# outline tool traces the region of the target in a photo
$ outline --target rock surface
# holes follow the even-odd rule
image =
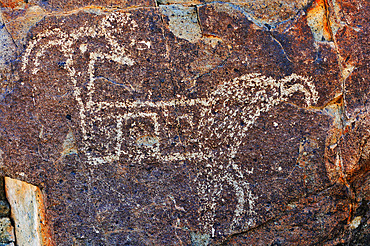
[[[45,212],[42,195],[40,189],[34,186],[24,182],[6,177],[5,180],[5,192],[11,207],[11,217],[14,222],[15,228],[16,243],[18,246],[41,245],[52,245],[49,231],[46,225],[45,218]],[[3,224],[7,222],[7,226],[1,228],[8,228],[6,232],[9,234],[9,242],[15,241],[14,230],[9,218],[4,218]]]
[[[14,229],[9,218],[0,218],[0,244],[11,244],[15,242]]]
[[[314,1],[157,1],[142,0],[112,1],[32,1],[0,0],[3,27],[0,31],[0,40],[7,40],[0,48],[0,64],[9,64],[2,74],[3,96],[0,105],[0,123],[1,169],[4,174],[39,186],[46,196],[47,221],[52,228],[54,245],[343,245],[347,244],[364,245],[370,240],[369,177],[370,148],[369,134],[369,4],[367,0],[345,1],[318,0]]]

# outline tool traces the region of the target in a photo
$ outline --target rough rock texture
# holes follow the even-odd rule
[[[322,0],[310,1],[240,1],[231,2],[196,1],[86,1],[62,0],[39,1],[1,0],[2,24],[0,40],[6,40],[0,48],[0,64],[11,64],[1,73],[3,94],[0,106],[0,127],[1,169],[4,174],[39,186],[45,195],[48,222],[54,234],[55,245],[345,245],[366,245],[370,239],[369,204],[370,121],[369,102],[369,2],[365,0],[347,1]]]
[[[16,244],[19,246],[40,245],[46,245],[44,246],[52,245],[50,231],[45,220],[45,213],[43,197],[39,188],[28,183],[7,177],[5,177],[5,191],[11,207],[11,218],[14,223],[15,229]],[[10,232],[13,233],[13,242],[14,240],[14,232],[13,228],[10,224],[9,218],[5,218],[10,226]]]
[[[11,245],[15,242],[14,229],[9,218],[0,218],[0,245]]]
[[[10,218],[10,206],[6,198],[4,183],[4,177],[0,177],[0,245],[3,246],[14,246],[15,238],[14,228]]]

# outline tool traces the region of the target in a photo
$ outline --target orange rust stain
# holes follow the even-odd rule
[[[344,101],[342,93],[341,95],[340,95],[336,97],[328,103],[326,104],[328,105],[335,104],[339,105],[343,105]]]
[[[11,8],[13,9],[19,6],[23,3],[24,3],[24,0],[0,0],[0,3],[1,7],[6,8]]]
[[[353,218],[353,213],[354,213],[353,209],[353,205],[351,204],[349,204],[349,216],[348,217],[347,224],[350,224]]]
[[[45,204],[43,199],[43,195],[40,189],[37,186],[36,192],[35,190],[36,195],[36,199],[39,207],[39,211],[40,221],[41,227],[42,245],[49,246],[54,246],[54,244],[52,238],[52,232],[48,222],[47,222],[46,218],[46,213]]]
[[[312,16],[316,16],[316,18],[321,18],[318,20],[323,30],[323,37],[324,37],[326,41],[333,41],[333,37],[329,15],[329,8],[327,0],[315,0],[309,9],[308,7],[307,14]]]
[[[323,5],[325,6],[325,15],[323,21],[323,23],[324,35],[327,41],[333,41],[333,33],[331,28],[331,24],[329,14],[329,9],[328,5],[327,0],[321,0]]]
[[[217,39],[221,41],[222,41],[222,38],[219,37],[215,35],[209,34],[203,34],[203,37],[215,39]]]
[[[343,96],[344,95],[340,94],[338,95],[322,106],[310,106],[309,108],[313,109],[322,110],[327,107],[330,106],[334,105],[335,106],[342,106],[344,105],[344,101]],[[339,93],[339,91],[337,92]]]
[[[21,201],[27,201],[23,198],[27,196],[34,198],[36,203],[35,206],[37,207],[34,216],[32,211],[28,212],[31,214],[30,217],[40,221],[34,223],[39,227],[35,228],[41,237],[41,245],[46,246],[53,246],[55,245],[53,241],[52,232],[50,226],[50,222],[47,221],[45,204],[44,202],[43,195],[41,191],[38,187],[22,181],[13,179],[5,176],[6,191],[8,200],[11,200],[12,197],[15,202],[18,198]],[[20,223],[18,221],[14,223]]]
[[[350,187],[346,179],[343,175],[341,175],[338,180],[339,180],[339,182],[343,184],[348,188]]]

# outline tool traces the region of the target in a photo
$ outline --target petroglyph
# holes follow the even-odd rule
[[[252,226],[254,222],[254,208],[257,194],[253,194],[247,176],[253,174],[253,170],[245,170],[234,160],[246,136],[260,116],[297,94],[302,97],[307,107],[317,102],[318,93],[309,78],[294,73],[279,80],[256,73],[246,74],[228,81],[219,83],[219,86],[211,91],[208,97],[188,98],[182,95],[178,95],[171,99],[155,100],[138,100],[121,95],[116,99],[100,97],[103,92],[96,88],[97,84],[113,83],[128,95],[138,89],[125,80],[117,81],[97,74],[96,67],[105,62],[116,63],[130,70],[137,62],[130,56],[130,52],[154,49],[150,40],[131,39],[123,45],[119,38],[124,33],[134,33],[138,26],[129,13],[116,12],[105,16],[97,26],[91,26],[87,23],[71,32],[67,33],[58,28],[39,33],[29,44],[23,57],[22,70],[26,71],[29,67],[32,74],[38,74],[47,58],[46,54],[49,49],[58,49],[65,58],[64,68],[74,88],[74,96],[79,108],[80,124],[83,146],[77,153],[84,153],[90,165],[108,165],[115,161],[124,161],[133,165],[138,165],[148,160],[159,163],[163,165],[181,161],[192,161],[202,166],[195,181],[198,185],[197,191],[202,203],[199,210],[199,224],[205,232],[215,237],[214,221],[218,201],[225,185],[233,187],[237,201],[229,231],[234,231],[242,218],[248,218],[244,226]],[[86,37],[99,39],[109,51],[109,53],[98,47],[93,47],[86,41]],[[85,65],[86,75],[78,69],[77,57],[83,55],[89,58]],[[168,129],[178,127],[177,133]]]

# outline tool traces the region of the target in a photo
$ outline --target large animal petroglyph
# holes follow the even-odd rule
[[[115,161],[123,161],[134,164],[149,160],[169,164],[173,162],[190,160],[203,166],[196,180],[198,194],[201,200],[199,225],[214,237],[216,232],[213,227],[217,201],[225,183],[234,188],[237,201],[230,230],[236,227],[242,217],[248,217],[247,224],[253,225],[254,205],[257,195],[252,193],[247,175],[253,175],[253,170],[247,170],[235,162],[234,158],[248,133],[262,113],[268,112],[297,93],[303,97],[307,107],[317,102],[318,94],[309,78],[294,73],[279,80],[256,73],[246,74],[228,81],[222,82],[205,97],[189,99],[181,94],[168,99],[158,100],[136,100],[132,98],[106,100],[99,98],[100,90],[95,88],[97,83],[117,83],[95,73],[96,64],[106,61],[130,68],[137,63],[129,54],[133,50],[143,51],[153,49],[150,39],[131,40],[129,45],[123,45],[118,37],[124,32],[134,32],[139,27],[129,13],[116,12],[104,16],[97,27],[84,23],[73,31],[68,33],[59,28],[52,29],[38,34],[28,45],[22,60],[22,69],[36,75],[42,68],[42,64],[47,61],[47,50],[58,49],[66,59],[65,69],[74,88],[74,97],[78,104],[83,146],[79,152],[84,154],[91,165],[108,165]],[[88,56],[88,62],[84,67],[88,76],[77,68],[76,57],[82,55]],[[128,83],[118,83],[120,89],[129,92],[135,89]],[[88,42],[89,38],[99,39],[102,45],[98,47],[92,47]],[[176,134],[170,130],[175,124],[179,128]],[[179,139],[175,145],[171,145],[169,139]],[[112,71],[119,77],[119,71]],[[73,48],[78,43],[78,50]]]

